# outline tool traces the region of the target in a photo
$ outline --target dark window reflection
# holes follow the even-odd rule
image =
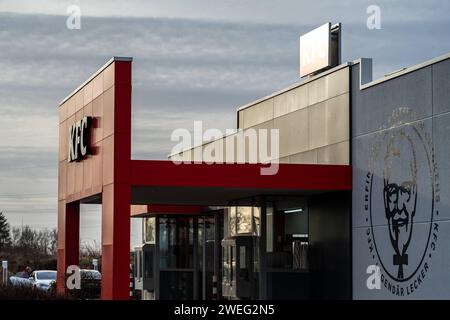
[[[177,217],[175,218],[160,218],[160,233],[159,237],[160,243],[160,269],[189,269],[193,268],[193,217]]]

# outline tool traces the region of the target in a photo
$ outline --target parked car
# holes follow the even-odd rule
[[[95,270],[86,269],[82,269],[81,271],[80,269],[81,283],[81,289],[83,290],[90,291],[93,297],[95,297],[100,296],[101,290],[101,274],[99,271]]]
[[[51,288],[52,284],[56,282],[57,276],[57,272],[53,270],[36,270],[31,273],[31,274],[29,278],[30,281],[32,286],[38,289],[44,290],[47,291]]]
[[[18,272],[16,275],[12,276],[9,278],[9,282],[14,286],[32,286],[32,282],[30,280],[28,276],[27,276],[22,272]]]
[[[52,270],[36,270],[31,273],[29,277],[28,277],[22,272],[17,273],[16,275],[9,278],[10,283],[14,286],[28,286],[47,291],[49,290],[52,284],[56,282],[56,278],[57,272]]]
[[[96,299],[100,297],[101,291],[101,274],[98,270],[84,269],[80,269],[80,290],[70,290],[70,294],[72,298],[79,299]]]

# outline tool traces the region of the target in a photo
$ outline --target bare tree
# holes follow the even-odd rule
[[[54,228],[50,231],[50,245],[49,250],[51,255],[56,256],[57,252],[57,230],[58,229]]]

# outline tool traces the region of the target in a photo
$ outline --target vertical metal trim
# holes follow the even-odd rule
[[[157,214],[155,217],[155,247],[154,268],[154,294],[155,300],[159,300],[160,294],[160,240],[160,218]]]
[[[192,217],[193,221],[193,292],[194,290],[193,295],[194,300],[198,300],[199,298],[199,289],[198,282],[199,278],[198,275],[199,269],[198,248],[198,217]]]
[[[202,232],[202,270],[201,268],[202,276],[202,300],[206,300],[206,289],[207,291],[206,284],[206,226],[205,228],[206,222],[206,216],[202,216],[203,221]]]
[[[267,209],[266,198],[262,196],[261,200],[260,223],[260,228],[259,251],[259,299],[263,300],[267,299],[267,273],[266,264],[266,234],[267,228],[266,221]]]
[[[332,27],[331,22],[328,22],[328,65],[327,69],[328,68],[331,66],[332,60],[332,33],[331,35]]]
[[[218,212],[214,212],[214,274],[217,280],[217,297],[220,297],[222,292],[222,278],[220,274],[220,262],[221,264],[220,257],[221,246],[220,231],[220,215]]]

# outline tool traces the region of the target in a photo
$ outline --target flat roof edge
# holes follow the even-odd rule
[[[110,59],[100,68],[85,81],[80,85],[73,91],[62,100],[58,105],[58,108],[73,96],[83,87],[88,83],[100,73],[106,69],[109,65],[115,61],[123,61],[128,62],[133,61],[133,57],[124,57],[114,56]]]
[[[412,66],[400,69],[399,70],[380,78],[366,82],[362,79],[367,78],[365,72],[368,70],[365,68],[360,68],[366,70],[360,70],[360,90],[362,90],[393,79],[404,75],[418,70],[432,65],[445,60],[450,59],[450,53],[448,53],[437,57],[423,62]],[[363,58],[353,60],[352,65],[358,64],[362,65],[369,59]],[[370,69],[370,78],[372,71]]]

